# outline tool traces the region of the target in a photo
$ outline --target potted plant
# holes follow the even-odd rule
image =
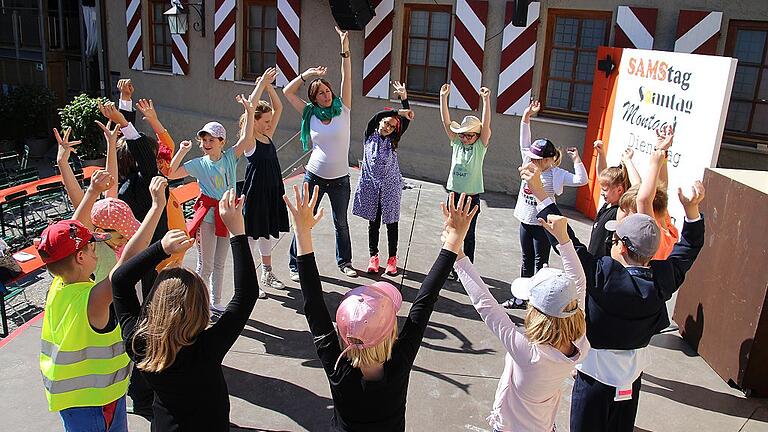
[[[14,141],[18,145],[26,143],[29,147],[31,157],[42,157],[52,145],[48,130],[49,122],[56,98],[53,92],[45,87],[25,85],[12,88],[5,94],[0,95],[0,116],[8,121],[7,138]]]
[[[86,165],[93,165],[104,166],[106,150],[102,131],[94,121],[98,120],[106,124],[106,120],[101,114],[98,108],[99,103],[107,103],[108,99],[101,97],[91,97],[85,94],[80,94],[64,107],[59,110],[62,129],[72,127],[72,138],[83,141],[77,148],[77,153]]]

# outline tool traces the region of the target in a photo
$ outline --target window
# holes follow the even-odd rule
[[[171,71],[172,53],[172,42],[167,17],[162,14],[170,8],[168,0],[149,0],[149,27],[150,69]]]
[[[725,128],[729,132],[738,137],[745,138],[750,135],[754,141],[765,142],[768,138],[768,90],[768,22],[742,21],[735,21],[730,21],[728,36],[726,44],[725,55],[739,59],[738,61]]]
[[[541,92],[544,109],[549,112],[561,114],[569,117],[586,118],[590,105],[593,78],[597,55],[598,46],[607,45],[609,40],[611,12],[569,10],[559,9],[549,9]]]
[[[266,68],[276,66],[276,39],[277,13],[276,2],[272,0],[245,0],[244,33],[244,53],[243,64],[245,65],[243,79],[255,79],[262,74]]]
[[[401,69],[401,81],[406,83],[409,96],[413,95],[416,99],[431,100],[436,100],[439,96],[440,87],[448,81],[448,69],[450,60],[451,6],[405,4],[405,20],[403,42],[403,65]]]

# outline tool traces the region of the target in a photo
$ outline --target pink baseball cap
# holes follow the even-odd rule
[[[391,332],[397,318],[397,313],[402,303],[402,295],[392,284],[380,281],[372,284],[358,287],[348,292],[337,309],[336,320],[339,335],[348,346],[340,356],[339,360],[343,357],[344,353],[351,348],[363,349],[375,346],[383,341]],[[353,342],[349,339],[354,339],[361,342]]]
[[[125,238],[130,239],[140,227],[140,223],[135,217],[128,204],[119,199],[110,197],[97,201],[93,206],[91,212],[91,218],[94,225],[103,230],[111,230],[115,231]]]

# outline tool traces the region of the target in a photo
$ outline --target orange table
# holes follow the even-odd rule
[[[5,198],[9,195],[16,193],[23,190],[27,192],[28,196],[37,193],[37,186],[44,185],[63,181],[61,175],[57,175],[55,176],[49,177],[31,182],[29,182],[1,190],[0,191],[0,203],[5,202]],[[90,179],[95,171],[103,168],[99,167],[89,166],[83,168],[84,179]]]

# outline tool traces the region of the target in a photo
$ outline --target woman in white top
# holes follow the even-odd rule
[[[575,173],[571,173],[559,167],[561,154],[551,141],[545,138],[538,139],[531,144],[530,117],[537,114],[540,109],[540,101],[533,101],[526,109],[521,119],[520,130],[520,144],[523,166],[531,162],[538,166],[541,171],[541,178],[548,195],[554,200],[556,196],[562,194],[564,186],[578,187],[588,183],[588,175],[575,147],[569,147],[566,151],[572,159]],[[537,220],[536,199],[530,192],[524,179],[521,184],[514,212],[515,217],[520,221],[520,239],[522,260],[520,277],[531,277],[548,263],[550,252],[550,245],[544,230]],[[502,304],[508,308],[524,308],[524,302],[514,297]]]
[[[305,152],[311,148],[312,153],[306,167],[305,181],[312,191],[317,184],[319,188],[318,206],[324,195],[328,194],[331,204],[336,234],[336,254],[337,264],[342,273],[350,277],[356,277],[357,273],[352,266],[352,253],[347,216],[347,211],[350,198],[350,184],[348,170],[348,156],[350,144],[350,111],[352,99],[352,82],[348,32],[335,28],[340,38],[342,63],[341,72],[341,93],[340,98],[333,93],[330,83],[323,78],[326,74],[327,68],[322,66],[308,69],[290,82],[283,91],[289,103],[302,115],[301,139]],[[295,236],[290,249],[290,272],[292,281],[298,281],[298,269],[296,261],[296,245]],[[297,96],[297,90],[311,77],[317,77],[308,84],[308,102]]]

